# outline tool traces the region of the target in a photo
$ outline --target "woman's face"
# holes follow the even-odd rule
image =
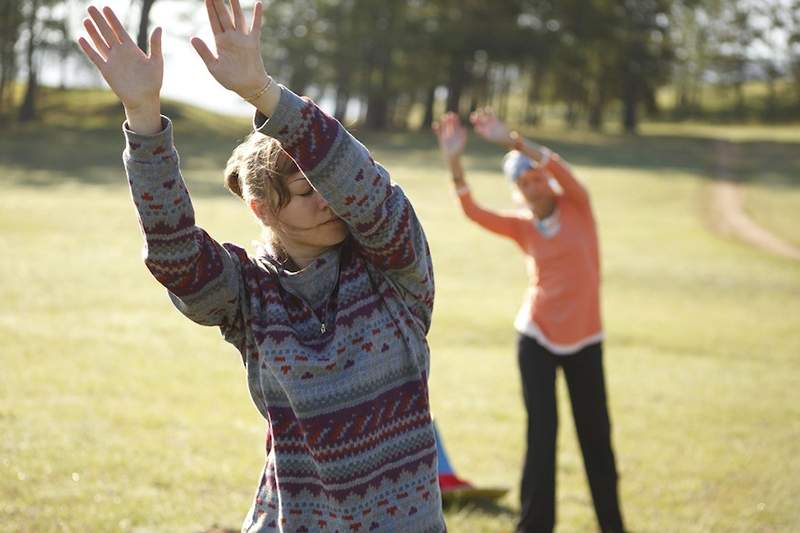
[[[276,214],[266,207],[266,202],[253,199],[248,203],[255,215],[270,228],[282,247],[297,266],[303,268],[326,250],[342,242],[348,234],[347,226],[330,208],[327,203],[310,184],[300,171],[287,178],[286,183],[289,193],[289,201]]]
[[[287,184],[290,194],[290,201],[277,212],[277,223],[272,225],[272,229],[277,233],[283,245],[291,255],[291,249],[300,246],[307,248],[318,247],[323,250],[340,243],[344,240],[347,234],[347,226],[330,208],[327,203],[322,197],[310,184],[303,174],[299,172],[287,178]]]
[[[549,184],[549,180],[547,175],[543,169],[530,169],[519,177],[516,183],[518,189],[528,204],[535,207],[537,206],[541,207],[550,205],[555,199],[555,194]]]

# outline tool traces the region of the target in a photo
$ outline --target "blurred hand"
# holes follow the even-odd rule
[[[260,44],[262,13],[262,2],[256,2],[250,29],[246,27],[244,14],[238,0],[230,0],[231,8],[227,8],[223,0],[205,0],[205,3],[214,37],[217,55],[215,56],[203,40],[196,37],[190,41],[204,62],[212,76],[224,87],[237,93],[244,98],[251,96],[264,87],[268,78],[261,55]]]
[[[470,116],[470,120],[473,125],[476,132],[487,141],[506,146],[513,144],[513,139],[506,125],[493,114],[490,110],[485,108],[474,111]]]
[[[460,158],[465,149],[467,138],[467,132],[456,113],[448,112],[437,122],[432,125],[433,130],[437,136],[440,148],[443,155],[448,162]]]
[[[112,90],[120,99],[127,111],[134,111],[144,107],[157,108],[163,77],[163,60],[161,46],[162,31],[160,27],[155,28],[150,37],[150,55],[143,53],[126,31],[111,8],[105,7],[101,13],[94,5],[87,9],[90,18],[84,19],[83,24],[94,46],[81,36],[78,41],[81,48],[90,61],[96,66]]]

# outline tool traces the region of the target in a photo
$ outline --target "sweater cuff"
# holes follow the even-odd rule
[[[255,131],[270,137],[276,138],[281,141],[288,137],[290,131],[289,124],[294,113],[299,113],[299,110],[303,107],[304,103],[299,97],[282,85],[278,85],[281,91],[278,103],[272,116],[268,117],[258,110],[256,110],[253,120],[253,127]]]
[[[149,161],[159,159],[171,152],[173,144],[173,128],[171,120],[162,114],[161,119],[162,131],[149,135],[140,134],[135,132],[130,129],[126,120],[122,125],[122,130],[126,140],[126,156],[137,161]]]
[[[468,185],[465,185],[458,187],[455,189],[455,193],[458,197],[462,197],[467,195],[470,194],[470,189]]]

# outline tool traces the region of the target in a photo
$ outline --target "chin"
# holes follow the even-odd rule
[[[345,223],[340,220],[333,224],[330,224],[330,228],[326,228],[325,235],[319,236],[326,242],[322,245],[328,246],[332,246],[340,244],[345,240],[349,233],[348,229]]]

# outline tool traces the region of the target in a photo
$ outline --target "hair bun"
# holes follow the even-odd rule
[[[243,199],[243,192],[239,172],[241,160],[235,152],[228,160],[224,173],[225,185],[228,190],[235,195]]]

